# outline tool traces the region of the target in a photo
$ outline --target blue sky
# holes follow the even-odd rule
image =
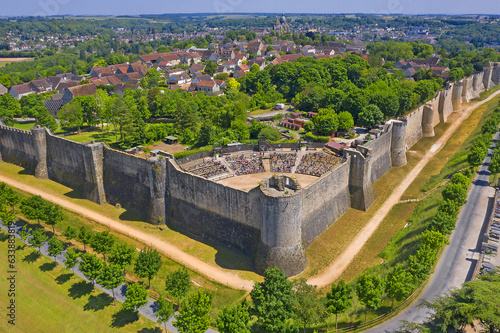
[[[411,14],[500,14],[500,0],[477,0],[473,1],[457,0],[356,0],[344,1],[322,0],[293,0],[281,1],[259,0],[141,0],[84,0],[26,0],[12,1],[4,0],[1,8],[0,15],[14,16],[53,15],[73,14],[78,15],[94,15],[98,14],[115,15],[209,12],[225,13],[230,12],[266,12],[275,13],[284,11],[288,13],[371,13],[386,14],[390,13]]]

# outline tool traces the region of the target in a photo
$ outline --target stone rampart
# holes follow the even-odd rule
[[[12,127],[8,127],[2,124],[0,127],[0,160],[20,166],[34,173],[37,165],[37,157],[33,141],[33,136],[31,132],[13,128]]]
[[[406,149],[408,150],[423,137],[422,124],[423,114],[424,108],[425,107],[421,106],[406,116],[404,118],[407,124],[406,133],[406,137],[405,141],[406,145]]]
[[[453,88],[452,96],[452,100],[453,110],[456,111],[460,109],[462,105],[462,95],[464,87],[464,83],[462,79],[459,81],[454,83]]]
[[[443,123],[447,122],[448,118],[451,114],[453,111],[452,95],[453,93],[453,83],[449,83],[446,88],[447,89],[442,90],[440,95],[438,112],[439,114],[439,119],[441,123]]]
[[[349,182],[350,160],[346,159],[334,169],[302,190],[302,240],[305,247],[309,246],[316,238],[346,212],[351,206],[349,188]]]

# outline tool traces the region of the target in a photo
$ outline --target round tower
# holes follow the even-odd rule
[[[34,148],[37,160],[35,170],[35,177],[37,178],[48,179],[47,156],[46,129],[38,125],[31,128],[31,131],[33,136],[33,140]]]
[[[166,223],[166,209],[165,202],[166,180],[167,179],[166,172],[166,159],[161,156],[153,156],[148,159],[149,166],[150,192],[151,193],[148,214],[148,219],[151,224],[159,225]]]
[[[302,243],[302,198],[300,186],[297,181],[285,176],[276,176],[262,181],[261,188],[263,196],[262,205],[262,214],[261,239],[258,247],[255,265],[258,273],[262,273],[268,268],[277,267],[284,270],[285,274],[289,276],[297,275],[305,269],[306,265],[306,259],[305,250]]]
[[[426,137],[432,137],[435,135],[434,130],[433,124],[434,114],[435,111],[432,105],[425,104],[427,105],[424,105],[422,121],[422,128],[423,136]]]
[[[392,167],[398,167],[403,166],[407,164],[406,153],[406,141],[405,143],[406,135],[406,131],[407,125],[406,121],[393,121],[392,131],[391,146],[391,161]]]

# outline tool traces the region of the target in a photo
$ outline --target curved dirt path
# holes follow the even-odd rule
[[[100,224],[107,226],[111,229],[122,234],[130,236],[147,245],[150,245],[171,259],[207,277],[212,280],[235,289],[248,291],[252,290],[254,282],[252,281],[243,279],[222,269],[208,264],[191,255],[185,253],[175,246],[152,235],[128,226],[76,204],[48,193],[44,191],[11,179],[0,174],[0,182],[4,182],[8,185],[29,193],[42,196],[46,200],[50,201]]]
[[[466,109],[462,111],[460,117],[453,123],[424,156],[421,160],[395,189],[361,231],[357,234],[355,238],[340,256],[323,271],[317,275],[308,279],[308,284],[323,287],[330,284],[340,277],[343,272],[350,264],[376,230],[380,224],[395,205],[399,203],[403,194],[431,159],[440,151],[451,136],[466,118],[468,118],[472,111],[483,104],[488,102],[496,96],[500,94],[499,90],[486,99],[469,105]]]

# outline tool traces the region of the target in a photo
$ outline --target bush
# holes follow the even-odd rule
[[[203,147],[199,149],[193,150],[189,150],[181,152],[175,153],[174,155],[175,159],[180,159],[196,154],[203,152],[212,150],[214,148],[211,146],[206,146],[208,147]]]
[[[310,141],[318,142],[322,142],[326,143],[330,141],[330,137],[320,136],[316,136],[309,132],[302,136],[305,138]]]
[[[264,138],[268,140],[269,141],[275,141],[279,140],[280,136],[280,134],[278,130],[274,128],[270,127],[266,127],[262,129],[261,130],[258,135],[258,138]]]

